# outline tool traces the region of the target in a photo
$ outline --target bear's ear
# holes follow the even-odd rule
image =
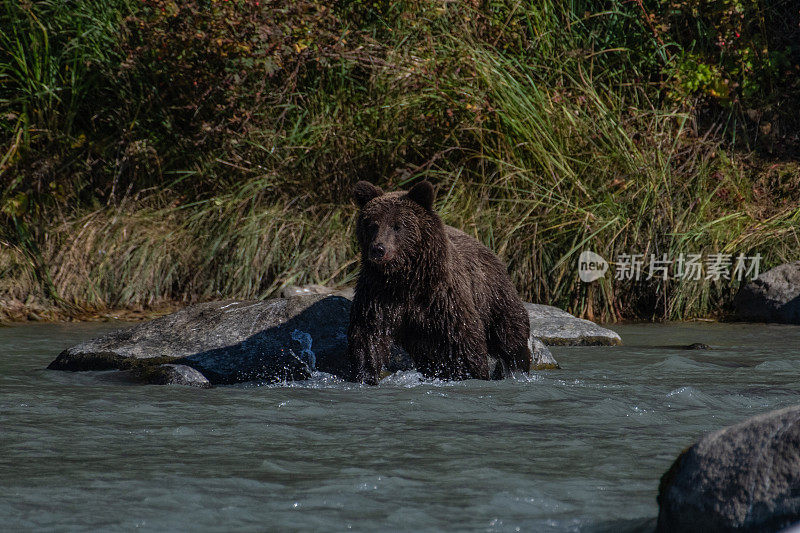
[[[372,199],[373,199],[384,194],[382,189],[366,181],[359,181],[354,185],[352,192],[353,198],[360,209],[361,208]]]
[[[425,180],[414,185],[407,193],[408,198],[421,206],[427,210],[432,212],[435,193],[432,185],[429,181]]]

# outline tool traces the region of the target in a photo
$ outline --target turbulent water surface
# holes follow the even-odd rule
[[[391,376],[375,388],[345,384],[321,377],[289,386],[250,385],[202,390],[183,387],[132,385],[112,373],[73,373],[44,370],[61,349],[119,325],[30,325],[0,329],[0,511],[3,529],[114,530],[340,530],[651,531],[657,514],[656,495],[659,478],[679,452],[703,433],[759,413],[797,403],[800,386],[800,326],[696,323],[692,324],[614,326],[627,345],[622,347],[554,347],[553,353],[564,368],[501,382],[422,383],[414,372]],[[667,345],[709,343],[712,351],[687,351]]]

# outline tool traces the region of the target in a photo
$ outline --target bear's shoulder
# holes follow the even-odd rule
[[[451,226],[447,225],[445,227],[445,233],[451,243],[458,250],[473,250],[482,252],[484,251],[488,252],[489,250],[475,238],[460,230]]]

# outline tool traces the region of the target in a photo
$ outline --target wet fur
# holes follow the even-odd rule
[[[354,189],[353,198],[361,208],[356,229],[362,256],[348,334],[348,353],[355,380],[376,385],[383,364],[388,360],[391,345],[394,341],[408,352],[420,372],[426,376],[444,379],[490,379],[487,353],[503,362],[509,370],[529,371],[531,363],[531,354],[528,347],[529,325],[528,314],[517,294],[503,264],[490,250],[468,235],[443,223],[433,209],[433,187],[427,182],[422,182],[407,192],[386,193],[368,182],[359,182]],[[379,241],[386,249],[385,261],[375,261],[370,255],[370,246]]]

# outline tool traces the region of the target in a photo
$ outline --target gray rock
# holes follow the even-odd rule
[[[796,324],[800,324],[800,261],[780,265],[763,273],[743,286],[739,291],[734,299],[735,316],[740,320],[755,322],[774,322]]]
[[[128,369],[135,365],[183,364],[198,370],[214,385],[254,380],[274,381],[307,379],[314,369],[339,375],[346,374],[345,351],[350,302],[342,297],[326,297],[317,295],[264,301],[233,301],[213,302],[191,306],[174,313],[127,329],[114,332],[64,350],[48,368],[60,370],[102,370],[114,368]]]
[[[311,284],[302,286],[290,285],[283,288],[280,293],[280,297],[285,298],[289,298],[298,296],[319,295],[325,295],[335,293],[336,289],[331,288],[316,284]]]
[[[352,301],[355,295],[353,287],[346,287],[333,294],[337,295],[345,298]]]
[[[621,337],[615,332],[599,326],[591,321],[577,318],[567,312],[555,307],[540,304],[524,303],[530,318],[532,336],[541,339],[546,345],[622,345]]]
[[[560,365],[556,361],[549,349],[540,339],[535,337],[531,334],[529,338],[528,345],[532,355],[532,363],[531,370],[559,369]]]
[[[708,344],[697,342],[698,343],[694,343],[687,345],[686,345],[681,348],[688,350],[711,350],[711,348]]]
[[[143,366],[138,369],[132,370],[133,375],[139,380],[149,384],[172,385],[180,385],[191,386],[201,388],[209,388],[213,385],[206,377],[197,370],[185,365],[167,364],[152,366]]]
[[[158,366],[163,370],[165,378],[165,384],[185,385],[203,388],[210,388],[212,383],[202,374],[194,368],[185,365],[167,364]]]
[[[687,532],[731,531],[766,532],[777,531],[800,520],[800,406],[794,406],[751,418],[739,424],[727,427],[705,436],[681,454],[661,480],[658,499],[660,507],[657,531],[662,532],[680,531]]]
[[[337,289],[315,284],[301,286],[289,285],[285,287],[280,291],[279,296],[282,298],[288,298],[297,296],[318,295],[334,295],[342,297],[352,301],[354,297],[354,287],[345,287],[341,289]]]

